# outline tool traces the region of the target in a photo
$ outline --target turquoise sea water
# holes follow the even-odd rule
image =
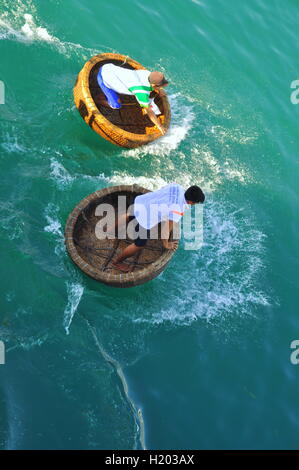
[[[229,0],[100,1],[96,0],[0,0],[0,79],[5,83],[5,105],[0,105],[1,208],[0,212],[1,268],[0,338],[6,345],[6,365],[0,365],[0,449],[130,449],[146,447],[152,449],[298,449],[299,406],[298,401],[299,367],[290,363],[290,341],[299,338],[298,307],[298,274],[299,256],[298,213],[299,144],[298,129],[299,106],[290,103],[291,81],[298,79],[298,36],[299,6],[297,0]],[[85,195],[108,185],[136,182],[152,190],[172,181],[203,186],[207,197],[204,213],[204,246],[199,252],[180,249],[165,272],[150,283],[131,289],[112,289],[87,278],[70,262],[63,244],[63,229],[68,214]],[[86,126],[73,105],[72,89],[77,73],[93,54],[112,51],[129,55],[151,69],[162,69],[171,83],[168,88],[172,109],[172,126],[167,136],[149,146],[132,150],[118,149],[99,137]]]

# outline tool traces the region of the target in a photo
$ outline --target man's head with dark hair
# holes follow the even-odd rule
[[[185,198],[188,204],[192,204],[203,203],[205,199],[205,196],[203,192],[200,187],[199,187],[195,185],[190,187],[185,191]]]

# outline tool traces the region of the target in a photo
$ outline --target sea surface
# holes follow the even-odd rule
[[[299,5],[297,0],[127,0],[0,0],[0,79],[5,85],[5,104],[0,104],[0,222],[1,256],[0,337],[6,348],[6,365],[0,365],[0,449],[295,449],[299,447],[299,366],[290,363],[291,342],[299,337],[298,305],[299,243],[298,223],[299,137],[298,129],[299,105],[291,103],[291,82],[299,79],[298,44]],[[152,190],[174,181],[183,185],[198,184],[206,193],[203,248],[195,251],[185,250],[183,242],[167,269],[156,280],[132,289],[115,289],[96,282],[84,275],[69,259],[64,246],[63,231],[68,214],[83,197],[98,189],[121,183],[137,183]],[[78,72],[91,56],[105,52],[116,52],[130,56],[152,70],[163,70],[170,83],[168,90],[173,119],[168,134],[151,145],[132,150],[121,149],[100,138],[83,121],[73,103],[72,89]]]

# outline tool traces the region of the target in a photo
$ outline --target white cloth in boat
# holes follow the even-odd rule
[[[147,70],[134,70],[123,68],[109,63],[102,66],[101,73],[104,85],[120,94],[133,95],[135,96],[140,106],[145,108],[151,106],[152,110],[157,114],[161,114],[159,108],[149,96],[153,89],[150,84],[148,79],[151,72]]]
[[[171,220],[175,222],[179,222],[185,211],[188,206],[185,197],[185,191],[183,187],[176,183],[172,183],[156,191],[150,192],[136,197],[134,201],[134,215],[140,225],[147,230],[152,228],[160,222],[166,220]]]

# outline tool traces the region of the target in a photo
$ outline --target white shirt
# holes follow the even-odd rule
[[[150,229],[162,221],[167,220],[172,220],[175,222],[179,222],[184,213],[185,210],[188,206],[184,195],[185,191],[183,187],[176,183],[172,183],[156,191],[150,192],[136,197],[134,203],[134,214],[140,226],[146,229]]]
[[[150,106],[156,115],[162,114],[159,108],[155,103],[153,99],[150,99],[150,94],[153,89],[149,81],[150,71],[142,69],[136,70],[126,69],[109,63],[102,66],[101,73],[104,85],[120,94],[131,95],[135,96],[140,106],[146,108]]]
[[[132,95],[133,93],[129,90],[131,87],[144,86],[150,88],[149,77],[151,71],[142,69],[136,70],[128,69],[117,66],[109,63],[102,66],[101,73],[104,84],[108,87],[121,94],[127,94]]]

